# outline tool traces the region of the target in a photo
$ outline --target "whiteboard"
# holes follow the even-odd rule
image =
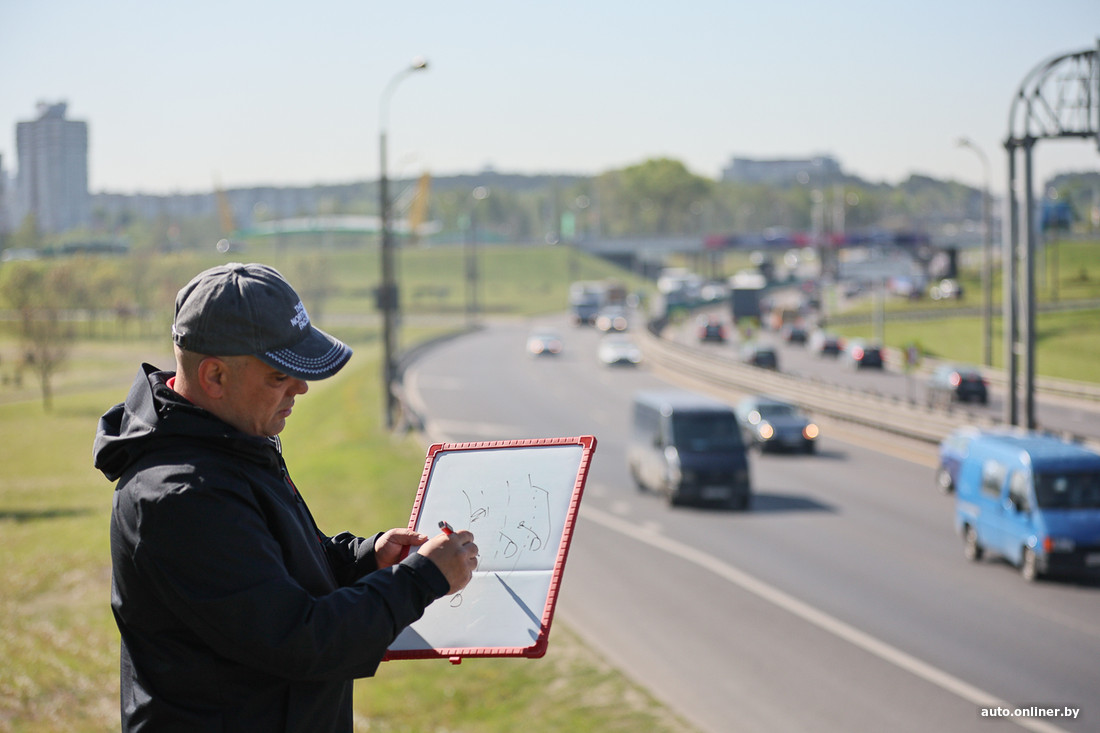
[[[430,536],[437,534],[442,520],[457,530],[470,529],[479,550],[479,563],[470,583],[459,593],[438,599],[427,608],[422,618],[405,629],[390,646],[385,659],[418,658],[447,658],[456,663],[464,657],[489,656],[543,657],[574,525],[596,440],[593,436],[467,443],[437,443],[430,447],[408,527]]]

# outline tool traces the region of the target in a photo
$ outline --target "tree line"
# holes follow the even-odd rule
[[[459,242],[472,235],[515,243],[637,236],[687,236],[760,232],[771,229],[838,232],[875,228],[935,233],[936,228],[981,221],[982,191],[964,184],[915,175],[896,185],[869,182],[854,176],[774,184],[716,180],[693,173],[680,160],[657,158],[594,176],[566,175],[510,175],[492,171],[432,179],[426,217],[438,226],[432,242]],[[221,239],[231,237],[219,212],[218,195],[237,202],[233,208],[239,228],[293,216],[376,215],[379,207],[377,182],[311,187],[308,196],[286,196],[287,189],[268,187],[189,196],[187,207],[152,207],[159,213],[144,215],[135,201],[156,198],[107,196],[93,206],[92,222],[85,228],[48,238],[39,235],[33,219],[25,220],[0,243],[0,249],[41,249],[71,241],[122,240],[135,250],[171,251],[208,248]],[[1084,196],[1082,176],[1062,176],[1055,183],[1074,208],[1076,221],[1091,224],[1092,195]],[[391,185],[395,202],[416,188],[416,180],[395,181]],[[177,209],[200,212],[187,214],[165,213]]]

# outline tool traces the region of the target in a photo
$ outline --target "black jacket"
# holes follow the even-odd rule
[[[94,446],[95,465],[111,480],[118,479],[111,522],[112,606],[121,636],[121,706],[123,731],[352,731],[352,678],[372,675],[391,641],[449,588],[446,579],[431,561],[415,553],[395,567],[377,571],[372,538],[322,534],[290,479],[277,440],[246,435],[182,398],[164,383],[173,375],[144,364],[125,402],[112,408],[100,419]]]

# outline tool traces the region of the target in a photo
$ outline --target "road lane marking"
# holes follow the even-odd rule
[[[979,707],[1013,708],[1011,704],[869,634],[794,597],[783,591],[708,554],[646,528],[590,506],[582,506],[580,518],[593,521],[605,528],[644,543],[694,564],[783,609],[809,623],[871,654]],[[1064,729],[1038,719],[1013,717],[1008,719],[1020,727],[1039,733],[1067,733]]]

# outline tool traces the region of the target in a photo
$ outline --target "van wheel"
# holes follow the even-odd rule
[[[974,562],[979,561],[983,555],[983,549],[979,543],[976,529],[972,526],[968,525],[965,530],[964,539],[964,555],[967,560]]]
[[[1025,547],[1022,552],[1021,563],[1020,568],[1022,577],[1028,582],[1033,582],[1038,579],[1039,575],[1037,565],[1037,558],[1035,553],[1030,547]]]

